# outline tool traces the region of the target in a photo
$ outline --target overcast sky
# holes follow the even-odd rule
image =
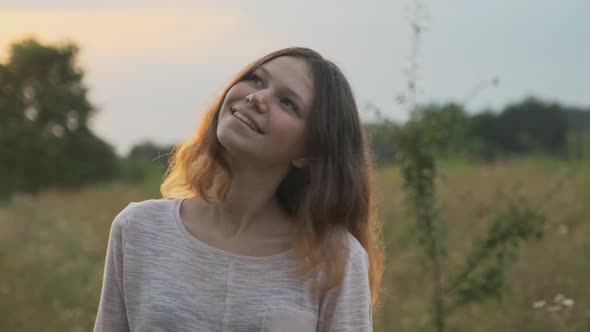
[[[410,52],[409,0],[320,1],[316,0],[281,1],[277,0],[225,1],[220,0],[160,1],[101,0],[90,4],[80,1],[0,0],[0,61],[4,61],[9,43],[29,35],[48,43],[70,40],[81,46],[80,65],[84,68],[92,102],[100,109],[90,125],[97,134],[115,146],[119,154],[125,154],[132,145],[147,139],[164,144],[170,144],[188,137],[196,127],[204,109],[232,76],[249,62],[269,52],[288,46],[306,46],[318,51],[341,67],[352,84],[359,106],[373,103],[396,120],[406,119],[407,111],[395,102],[395,96],[405,90],[405,70]],[[429,16],[419,52],[419,101],[467,101],[467,107],[472,113],[487,108],[496,110],[531,95],[573,106],[590,107],[590,0],[522,0],[518,1],[448,0],[425,2]],[[493,76],[501,79],[497,88],[486,84]]]

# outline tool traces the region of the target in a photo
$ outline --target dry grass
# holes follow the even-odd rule
[[[77,192],[47,191],[34,198],[24,196],[18,197],[0,211],[0,331],[88,331],[92,329],[100,290],[107,239],[111,220],[130,200],[142,199],[142,193],[126,186],[113,184],[97,188],[87,188]]]
[[[447,269],[452,271],[469,250],[474,240],[484,235],[493,213],[506,204],[510,197],[522,196],[548,218],[544,237],[541,241],[527,243],[519,250],[520,258],[508,271],[508,286],[502,299],[460,309],[449,319],[449,331],[590,331],[590,288],[585,285],[590,273],[590,164],[568,164],[543,160],[525,160],[494,165],[471,166],[446,162],[442,168],[442,176],[439,184],[441,220],[446,224],[448,256]],[[400,174],[392,168],[380,171],[380,190],[382,202],[381,213],[384,223],[384,232],[389,260],[385,278],[385,303],[376,316],[376,329],[380,331],[417,331],[428,330],[428,302],[431,292],[428,277],[422,270],[423,262],[416,244],[411,222],[404,216]],[[557,293],[574,300],[572,309],[547,311]],[[545,299],[546,306],[534,310],[533,303]]]
[[[544,239],[521,247],[519,260],[509,270],[509,284],[503,299],[461,309],[449,320],[449,331],[590,331],[590,287],[585,286],[590,273],[590,164],[568,164],[544,160],[526,160],[517,162],[477,166],[456,162],[442,165],[443,175],[439,184],[441,218],[447,225],[448,269],[452,270],[467,251],[475,237],[483,235],[492,214],[506,203],[507,198],[518,193],[537,205],[549,219]],[[150,198],[144,186],[109,184],[73,192],[48,191],[33,198],[21,197],[0,208],[0,331],[91,331],[98,303],[108,231],[113,218],[128,202]],[[423,270],[420,252],[416,245],[411,222],[403,214],[403,193],[400,187],[399,173],[394,167],[378,170],[381,215],[384,221],[384,238],[388,254],[388,266],[385,276],[385,305],[375,313],[376,331],[428,331],[427,308],[430,291],[429,282]],[[574,300],[572,309],[549,312],[545,309],[559,293]],[[544,299],[548,304],[540,309],[533,309],[532,303]],[[548,200],[547,193],[554,193]]]

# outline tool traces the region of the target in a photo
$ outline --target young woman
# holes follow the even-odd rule
[[[236,76],[208,111],[195,135],[176,148],[161,189],[164,198],[129,204],[113,221],[107,251],[102,292],[94,331],[372,331],[372,307],[378,300],[382,263],[382,252],[378,242],[378,225],[371,190],[370,165],[365,137],[351,88],[338,67],[309,48],[289,48],[274,52],[252,63]]]

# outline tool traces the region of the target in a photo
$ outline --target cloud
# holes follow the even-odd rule
[[[47,42],[70,40],[81,46],[85,54],[92,58],[131,58],[154,57],[173,53],[178,57],[186,56],[204,58],[215,56],[216,45],[224,34],[237,25],[241,19],[240,14],[233,12],[206,12],[151,8],[121,9],[105,11],[27,11],[17,10],[0,12],[0,21],[2,25],[0,32],[0,42],[5,56],[8,42],[28,36],[33,36]],[[189,50],[184,53],[177,50]]]

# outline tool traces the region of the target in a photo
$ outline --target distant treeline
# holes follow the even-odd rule
[[[438,140],[436,153],[441,157],[488,161],[516,157],[531,154],[542,154],[560,158],[577,159],[590,156],[590,109],[586,110],[564,106],[557,103],[546,102],[534,97],[530,97],[518,103],[509,105],[499,112],[487,111],[474,114],[467,113],[460,105],[452,103],[439,105],[432,104],[421,107],[421,120],[435,133]],[[396,132],[404,125],[382,119],[366,125],[374,158],[379,163],[392,163],[396,157]],[[144,168],[146,162],[165,170],[172,146],[161,146],[152,142],[147,141],[134,146],[127,157],[128,170],[134,169],[138,176],[147,170],[139,171]]]
[[[516,157],[533,153],[547,154],[560,158],[578,159],[590,156],[590,110],[563,106],[558,103],[543,101],[534,97],[530,97],[518,103],[509,105],[499,112],[487,111],[469,115],[461,105],[450,103],[441,105],[433,104],[420,107],[420,119],[430,130],[435,131],[438,139],[436,152],[441,157],[455,157],[486,161]],[[389,163],[395,159],[396,151],[395,140],[396,132],[402,125],[390,121],[382,120],[375,123],[367,124],[373,152],[378,163]]]
[[[99,110],[87,99],[88,89],[83,81],[84,72],[77,64],[78,47],[72,44],[44,45],[33,39],[26,39],[10,45],[7,63],[0,63],[0,199],[18,192],[31,193],[50,187],[76,187],[84,184],[112,179],[141,180],[148,176],[160,174],[166,169],[172,146],[162,146],[149,142],[143,142],[132,148],[128,156],[122,158],[117,156],[112,146],[94,134],[87,123]],[[590,112],[530,98],[520,103],[508,106],[500,112],[487,112],[471,115],[466,113],[459,104],[428,105],[421,108],[422,121],[438,134],[438,153],[445,156],[490,160],[529,153],[546,153],[561,157],[581,157],[588,152],[590,125]],[[386,120],[367,125],[377,163],[391,163],[396,155],[395,136],[401,125]]]

